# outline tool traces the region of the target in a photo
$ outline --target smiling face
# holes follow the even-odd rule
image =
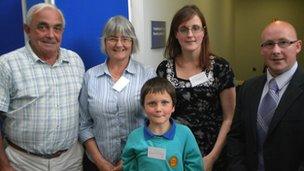
[[[28,36],[30,44],[34,52],[37,56],[41,58],[56,57],[58,56],[60,46],[62,38],[63,30],[64,30],[63,25],[63,20],[60,14],[57,10],[52,8],[46,7],[38,12],[34,14],[33,14],[31,23],[29,25],[25,25],[24,28],[25,31]]]
[[[300,40],[296,41],[297,40],[297,36],[294,28],[288,23],[280,21],[277,21],[272,23],[264,29],[261,36],[262,42],[276,42],[274,43],[285,41],[294,41],[296,42],[290,44],[286,47],[281,47],[277,44],[276,44],[272,47],[261,47],[261,48],[260,52],[264,59],[265,63],[268,67],[269,72],[274,76],[275,76],[279,75],[288,70],[293,66],[296,61],[297,55],[301,50],[301,42]]]
[[[175,108],[174,107],[171,96],[165,91],[163,92],[153,93],[149,93],[145,96],[144,105],[144,109],[150,122],[149,127],[168,126],[170,125],[170,121],[169,120],[171,115],[174,111]]]
[[[197,15],[194,15],[191,19],[180,24],[176,33],[176,38],[178,41],[181,47],[182,51],[186,51],[193,52],[195,51],[200,52],[202,43],[204,37],[204,33],[202,23],[200,19]],[[181,31],[186,28],[187,28],[188,28],[188,32],[186,34]],[[195,30],[195,28],[199,28],[198,27],[202,29],[199,31]]]
[[[123,36],[122,34],[115,34],[117,35],[110,36],[105,39],[105,50],[110,59],[111,60],[120,61],[129,60],[130,55],[131,57],[132,49],[132,43],[133,43],[131,38]]]

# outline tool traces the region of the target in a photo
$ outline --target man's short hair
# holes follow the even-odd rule
[[[65,28],[65,19],[63,14],[61,10],[59,9],[54,5],[47,3],[40,3],[33,5],[28,11],[26,15],[26,17],[25,24],[29,26],[32,21],[33,15],[46,8],[49,8],[54,9],[58,11],[62,19],[63,23],[63,28]]]

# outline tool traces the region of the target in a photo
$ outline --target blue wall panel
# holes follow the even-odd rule
[[[31,7],[36,4],[46,2],[43,0],[25,0],[26,2],[26,4],[27,10],[31,8],[29,7]]]
[[[58,0],[54,2],[63,12],[65,16],[66,20],[66,28],[64,32],[62,46],[77,52],[82,58],[84,62],[87,70],[91,67],[101,63],[105,60],[105,55],[101,53],[100,48],[100,43],[99,39],[101,35],[103,27],[109,18],[115,15],[122,15],[128,17],[128,0],[106,0],[84,0],[68,1]]]
[[[22,10],[21,1],[19,0],[0,0],[0,19],[1,37],[2,35],[0,42],[0,55],[11,51],[20,47],[24,46],[23,22],[22,17]]]
[[[68,1],[58,0],[54,2],[64,13],[66,20],[66,28],[63,37],[62,47],[74,50],[81,56],[87,69],[101,63],[105,60],[106,56],[100,52],[100,45],[99,38],[101,35],[102,30],[107,20],[114,15],[122,15],[128,18],[128,0],[116,0],[112,1],[98,0],[82,0]],[[21,1],[17,0],[0,0],[0,25],[2,38],[0,41],[0,55],[24,46],[23,22],[22,17],[22,8]],[[45,1],[43,0],[27,0],[26,4],[28,8],[37,3]]]

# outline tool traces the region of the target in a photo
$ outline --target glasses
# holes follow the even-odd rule
[[[106,40],[107,42],[113,45],[117,44],[119,41],[119,39],[122,44],[127,46],[132,44],[132,38],[128,37],[123,37],[125,36],[120,37],[114,36],[109,36],[111,37],[107,37]]]
[[[276,44],[281,48],[286,48],[290,46],[292,44],[298,41],[298,40],[293,41],[285,40],[279,40],[278,42],[270,41],[271,40],[267,41],[261,44],[261,47],[265,48],[270,49],[274,48]]]
[[[183,26],[178,29],[178,31],[182,34],[186,36],[187,34],[188,36],[190,29],[192,33],[192,34],[196,35],[203,32],[205,27],[206,26],[202,27],[198,25],[194,25],[190,27]]]

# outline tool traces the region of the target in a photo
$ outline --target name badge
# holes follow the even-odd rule
[[[148,157],[151,158],[163,160],[166,160],[166,149],[154,147],[148,147]]]
[[[119,93],[125,86],[126,88],[126,85],[131,81],[123,76],[121,76],[119,80],[117,80],[115,84],[114,84],[112,88],[118,91]]]
[[[202,72],[198,74],[191,76],[189,79],[192,86],[193,87],[203,83],[209,80],[207,76],[206,75],[205,71],[203,72]]]

